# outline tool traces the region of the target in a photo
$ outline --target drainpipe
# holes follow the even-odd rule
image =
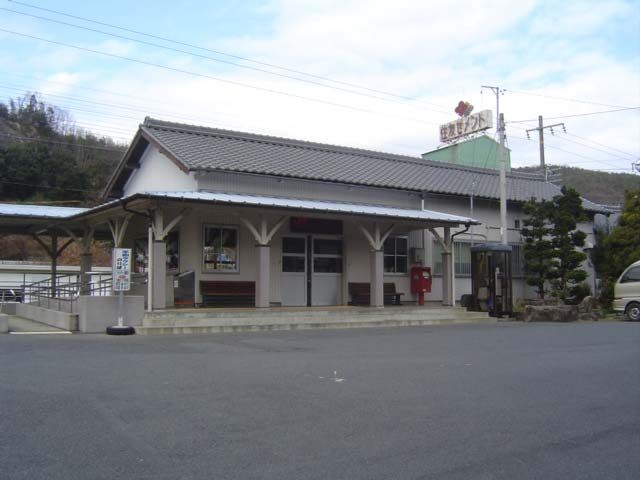
[[[471,228],[471,224],[467,223],[469,224],[465,224],[465,229],[461,231],[455,233],[451,235],[451,266],[452,264],[451,281],[452,302],[452,306],[456,307],[455,306],[456,300],[456,292],[455,287],[456,283],[455,270],[455,257],[454,238],[458,235],[464,234]]]

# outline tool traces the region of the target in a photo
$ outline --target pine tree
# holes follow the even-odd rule
[[[587,278],[587,272],[581,268],[582,262],[586,261],[587,255],[576,249],[584,246],[586,237],[584,232],[577,229],[577,223],[587,220],[586,214],[582,206],[582,201],[577,191],[571,188],[563,187],[562,194],[554,197],[549,217],[552,228],[550,232],[551,242],[553,249],[553,262],[547,278],[551,279],[552,295],[566,301],[572,293],[573,289]]]
[[[640,260],[640,189],[635,190],[630,190],[626,192],[624,206],[617,226],[606,240],[607,260],[608,271],[611,277],[617,278],[627,266],[635,261]]]
[[[528,275],[526,280],[527,284],[536,287],[536,291],[539,298],[544,299],[545,293],[545,282],[548,277],[551,266],[551,262],[553,249],[549,236],[551,228],[548,222],[552,205],[549,201],[536,202],[534,198],[524,204],[523,211],[529,217],[524,220],[521,234],[524,239],[524,244],[523,249],[525,270]]]

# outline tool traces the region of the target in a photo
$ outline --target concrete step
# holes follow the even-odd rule
[[[314,322],[277,323],[257,323],[198,326],[194,325],[183,325],[179,326],[161,325],[136,327],[136,333],[144,335],[191,334],[201,334],[255,332],[297,330],[326,329],[369,328],[421,326],[436,325],[480,323],[495,323],[496,320],[487,316],[477,318],[471,317],[450,318],[402,319],[397,318],[382,320],[338,321]]]
[[[240,308],[240,309],[170,310],[149,312],[145,313],[144,324],[169,323],[175,319],[184,320],[214,319],[255,318],[263,320],[274,318],[298,318],[302,317],[311,318],[323,318],[328,316],[340,318],[354,318],[374,316],[387,317],[391,312],[395,315],[409,313],[423,313],[428,312],[435,315],[449,314],[455,312],[468,313],[465,309],[458,307],[387,307],[382,309],[370,308],[357,308],[351,307],[326,309],[302,308],[273,308],[261,310]]]
[[[280,309],[258,310],[253,309],[192,311],[174,311],[155,312],[145,315],[143,326],[136,329],[140,334],[203,333],[244,332],[278,330],[375,327],[396,326],[433,325],[445,324],[495,322],[484,312],[470,312],[458,307],[427,308],[419,307],[398,307],[381,309],[363,308],[301,309]]]
[[[239,317],[188,317],[182,318],[178,317],[157,319],[144,318],[143,326],[154,327],[154,326],[189,327],[247,325],[275,324],[307,324],[341,322],[346,323],[378,322],[388,320],[416,321],[423,320],[444,321],[486,319],[488,314],[479,312],[460,312],[454,311],[432,312],[417,312],[389,312],[385,315],[376,314],[366,315],[335,315],[328,313],[321,315],[307,315],[300,313],[296,316],[290,316],[276,317],[272,316],[262,317],[258,315]]]

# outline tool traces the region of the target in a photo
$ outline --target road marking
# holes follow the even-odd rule
[[[333,377],[330,377],[318,376],[318,379],[324,380],[325,378],[328,380],[330,380],[336,383],[341,383],[345,381],[345,379],[337,376],[337,371],[334,371],[333,373]]]

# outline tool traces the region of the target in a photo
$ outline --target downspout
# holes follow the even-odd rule
[[[452,267],[451,278],[452,305],[455,307],[456,301],[456,291],[455,287],[456,283],[455,270],[455,257],[454,238],[458,235],[466,233],[470,229],[471,225],[470,223],[467,223],[464,230],[455,233],[451,235],[451,263]]]

